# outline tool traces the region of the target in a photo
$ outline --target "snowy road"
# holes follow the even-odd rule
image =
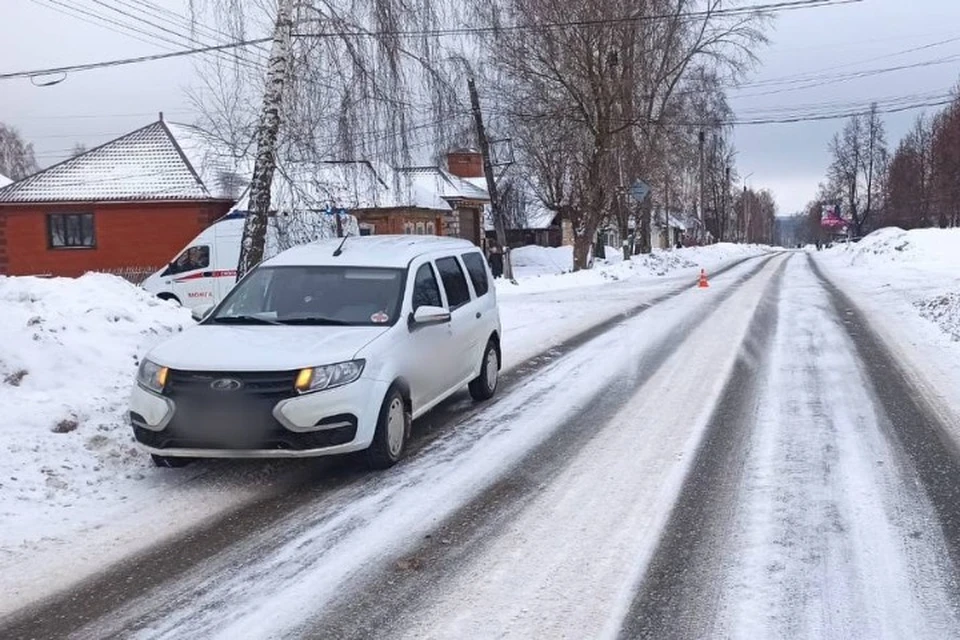
[[[32,608],[0,620],[0,638],[99,637],[549,638],[640,637],[663,638],[941,638],[960,637],[960,454],[936,408],[920,397],[850,302],[820,275],[807,255],[786,253],[745,262],[712,279],[712,288],[669,291],[511,371],[497,401],[477,408],[459,398],[418,423],[412,458],[382,475],[359,473],[347,462],[328,463],[236,511]]]

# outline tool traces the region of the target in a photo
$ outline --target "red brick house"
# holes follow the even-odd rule
[[[161,120],[0,189],[0,274],[77,276],[91,270],[119,273],[133,277],[147,274],[162,266],[193,237],[231,208],[242,191],[243,181],[236,162],[214,139],[194,127]]]

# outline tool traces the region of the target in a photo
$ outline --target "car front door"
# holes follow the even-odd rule
[[[415,414],[421,407],[429,405],[447,389],[449,378],[454,374],[451,370],[455,360],[450,356],[453,343],[452,324],[448,322],[443,324],[410,327],[410,347],[406,361],[407,377],[410,382],[411,400]],[[418,308],[426,306],[444,308],[445,304],[433,264],[429,261],[412,267],[413,279],[410,308],[410,314],[415,313]]]
[[[459,260],[454,256],[438,258],[435,262],[446,297],[451,317],[452,338],[453,342],[451,353],[453,364],[451,368],[454,372],[449,382],[448,391],[456,389],[469,382],[477,363],[473,361],[476,349],[477,333],[475,329],[476,312],[465,272]]]

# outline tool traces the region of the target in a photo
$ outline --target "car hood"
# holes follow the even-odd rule
[[[175,369],[199,371],[283,371],[352,360],[359,350],[387,331],[385,327],[361,327],[233,325],[229,326],[201,325],[185,330],[182,334],[159,345],[146,356],[158,364]]]

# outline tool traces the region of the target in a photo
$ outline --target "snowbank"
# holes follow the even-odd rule
[[[842,245],[831,250],[835,253],[847,254],[850,265],[888,265],[896,263],[911,263],[931,266],[938,270],[953,267],[960,267],[960,228],[952,229],[922,229],[907,231],[894,227],[890,227],[873,232],[856,244]]]
[[[15,522],[17,530],[27,530],[32,516],[73,506],[80,497],[95,499],[103,487],[138,475],[147,468],[143,454],[136,451],[125,416],[127,395],[141,354],[153,344],[192,322],[188,311],[159,300],[117,277],[90,273],[80,279],[17,277],[0,277],[0,408],[0,451],[0,522]]]
[[[960,297],[956,293],[960,284],[960,229],[922,229],[907,231],[891,227],[875,231],[856,244],[842,245],[827,251],[823,257],[846,277],[859,279],[862,287],[877,289],[877,295],[884,298],[892,298],[904,305],[902,311],[916,314],[933,323],[954,340],[960,340]]]
[[[636,278],[652,278],[680,272],[685,269],[697,271],[701,268],[709,270],[734,259],[762,254],[769,249],[756,245],[743,245],[722,243],[703,247],[693,247],[676,250],[655,250],[652,254],[634,256],[628,261],[624,261],[619,250],[608,247],[606,251],[607,260],[597,260],[592,269],[572,273],[573,258],[571,246],[552,248],[531,246],[515,249],[511,253],[517,285],[502,280],[498,282],[498,294],[508,295],[595,286],[599,284]]]

